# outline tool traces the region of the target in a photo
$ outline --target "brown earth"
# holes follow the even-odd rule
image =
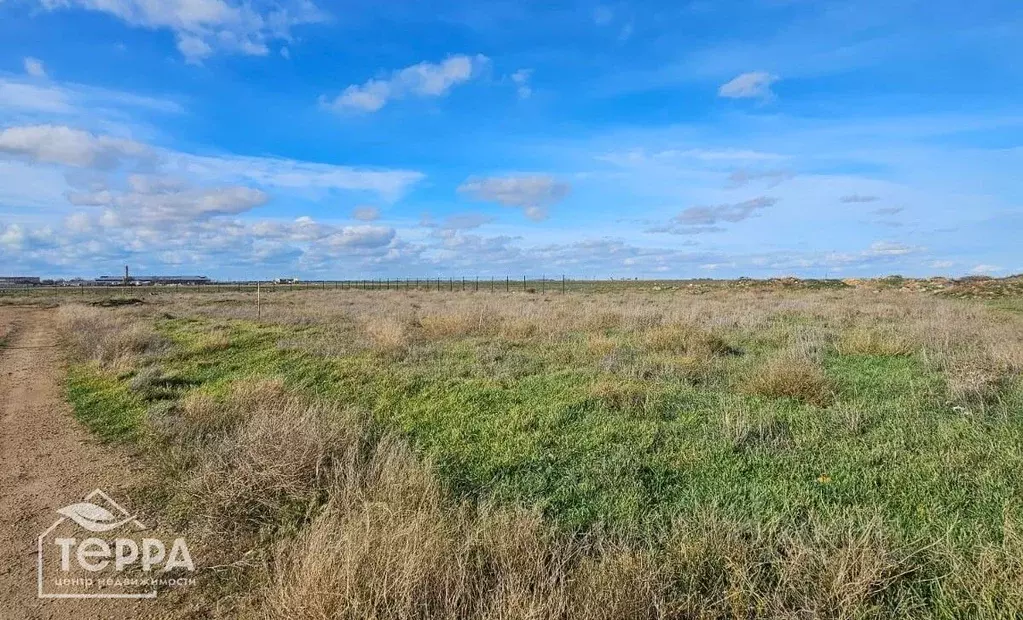
[[[37,595],[37,538],[59,518],[55,510],[80,501],[97,487],[130,505],[129,486],[132,476],[130,460],[115,449],[99,444],[73,417],[62,393],[62,365],[53,325],[55,310],[21,307],[0,307],[0,490],[0,514],[5,522],[0,531],[0,618],[102,620],[168,617],[168,612],[153,600],[77,599],[40,599]]]

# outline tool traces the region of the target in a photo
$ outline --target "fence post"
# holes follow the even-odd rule
[[[523,279],[523,292],[526,292],[526,277],[524,274]]]
[[[562,284],[562,294],[564,295],[566,291],[566,281],[565,276],[563,273]]]
[[[544,273],[542,276],[542,294],[545,294],[546,290],[546,277]]]

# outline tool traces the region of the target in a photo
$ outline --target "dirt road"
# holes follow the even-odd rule
[[[41,599],[37,597],[37,538],[60,517],[55,510],[82,500],[86,494],[98,488],[116,495],[131,475],[127,460],[96,441],[74,420],[62,396],[61,383],[61,358],[53,328],[54,310],[0,306],[0,340],[7,331],[6,341],[0,347],[0,515],[3,521],[0,531],[0,618],[94,619],[149,618],[165,616],[152,601],[97,599]]]

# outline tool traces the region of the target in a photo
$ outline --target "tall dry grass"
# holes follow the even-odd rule
[[[73,350],[82,358],[112,368],[121,368],[134,366],[140,358],[160,354],[168,349],[169,343],[153,329],[152,322],[131,311],[114,313],[107,310],[81,305],[64,305],[57,312],[57,328]]]

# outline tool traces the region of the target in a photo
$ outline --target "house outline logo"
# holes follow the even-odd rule
[[[103,533],[130,526],[137,531],[148,529],[139,520],[100,489],[95,489],[84,497],[84,501],[61,508],[55,511],[62,516],[38,537],[37,558],[38,598],[63,598],[80,599],[103,598],[140,599],[151,599],[157,596],[156,588],[137,593],[82,593],[44,592],[44,541],[54,530],[67,521],[72,521],[80,527],[92,533]],[[114,510],[109,510],[96,502],[100,501]]]

